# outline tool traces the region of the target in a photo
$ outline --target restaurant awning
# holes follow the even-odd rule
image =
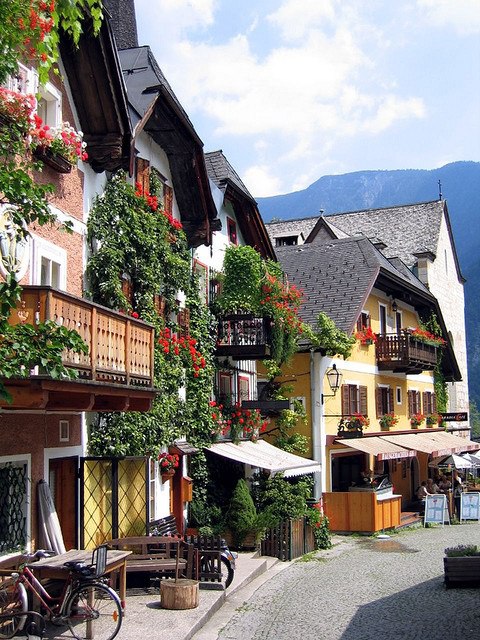
[[[335,444],[342,444],[362,452],[376,456],[378,460],[384,460],[404,458],[415,457],[415,451],[411,450],[390,442],[380,437],[375,436],[371,437],[366,437],[350,439],[336,439]]]
[[[237,444],[230,442],[215,443],[206,450],[222,456],[251,466],[268,470],[275,474],[281,472],[287,477],[302,475],[321,471],[321,465],[313,460],[301,457],[287,452],[274,446],[263,440],[258,440],[257,442],[247,441],[242,441]]]
[[[444,432],[432,432],[430,433],[418,433],[381,436],[381,438],[390,442],[412,450],[430,454],[434,457],[439,457],[461,452],[478,449],[478,444],[466,439],[451,435]]]

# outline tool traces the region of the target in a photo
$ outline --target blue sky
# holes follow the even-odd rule
[[[480,160],[480,0],[135,0],[140,44],[150,44],[159,64],[209,152],[221,148],[255,197],[286,193],[304,188],[322,176],[371,169],[432,169],[457,160]]]

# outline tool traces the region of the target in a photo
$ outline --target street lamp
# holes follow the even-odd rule
[[[324,394],[322,393],[321,397],[322,405],[325,397],[334,397],[341,385],[343,375],[341,371],[337,370],[336,365],[337,364],[333,364],[331,368],[327,370],[325,374],[327,378],[332,394]]]

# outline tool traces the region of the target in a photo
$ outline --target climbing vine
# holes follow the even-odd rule
[[[210,311],[200,301],[198,281],[191,271],[191,262],[185,234],[180,223],[164,210],[161,198],[161,182],[153,170],[150,176],[150,191],[145,193],[138,184],[134,187],[126,182],[125,176],[121,171],[111,178],[103,194],[96,199],[91,211],[88,226],[88,238],[92,253],[87,266],[91,297],[95,301],[148,321],[155,326],[154,383],[159,392],[150,411],[142,414],[128,413],[99,415],[91,428],[89,443],[91,453],[98,455],[157,455],[158,451],[184,434],[196,445],[211,440],[213,428],[209,408],[213,370],[212,357],[214,341],[210,333]],[[179,325],[179,290],[186,295],[185,307],[190,311],[189,327]],[[164,303],[161,313],[156,305],[156,297]],[[122,286],[124,282],[129,282],[130,296]]]

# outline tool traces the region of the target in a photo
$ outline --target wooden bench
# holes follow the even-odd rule
[[[171,513],[170,515],[147,523],[147,531],[152,535],[172,536],[180,538],[191,544],[198,552],[199,558],[198,571],[195,575],[196,579],[202,582],[221,582],[222,578],[221,551],[222,541],[220,536],[187,536],[181,537],[178,531],[175,516]]]
[[[118,538],[106,542],[110,548],[121,550],[131,550],[132,554],[127,558],[126,569],[127,574],[144,572],[159,574],[160,577],[173,574],[176,579],[183,577],[191,579],[194,573],[196,561],[196,551],[192,545],[179,538],[168,536],[141,536],[133,537]]]

